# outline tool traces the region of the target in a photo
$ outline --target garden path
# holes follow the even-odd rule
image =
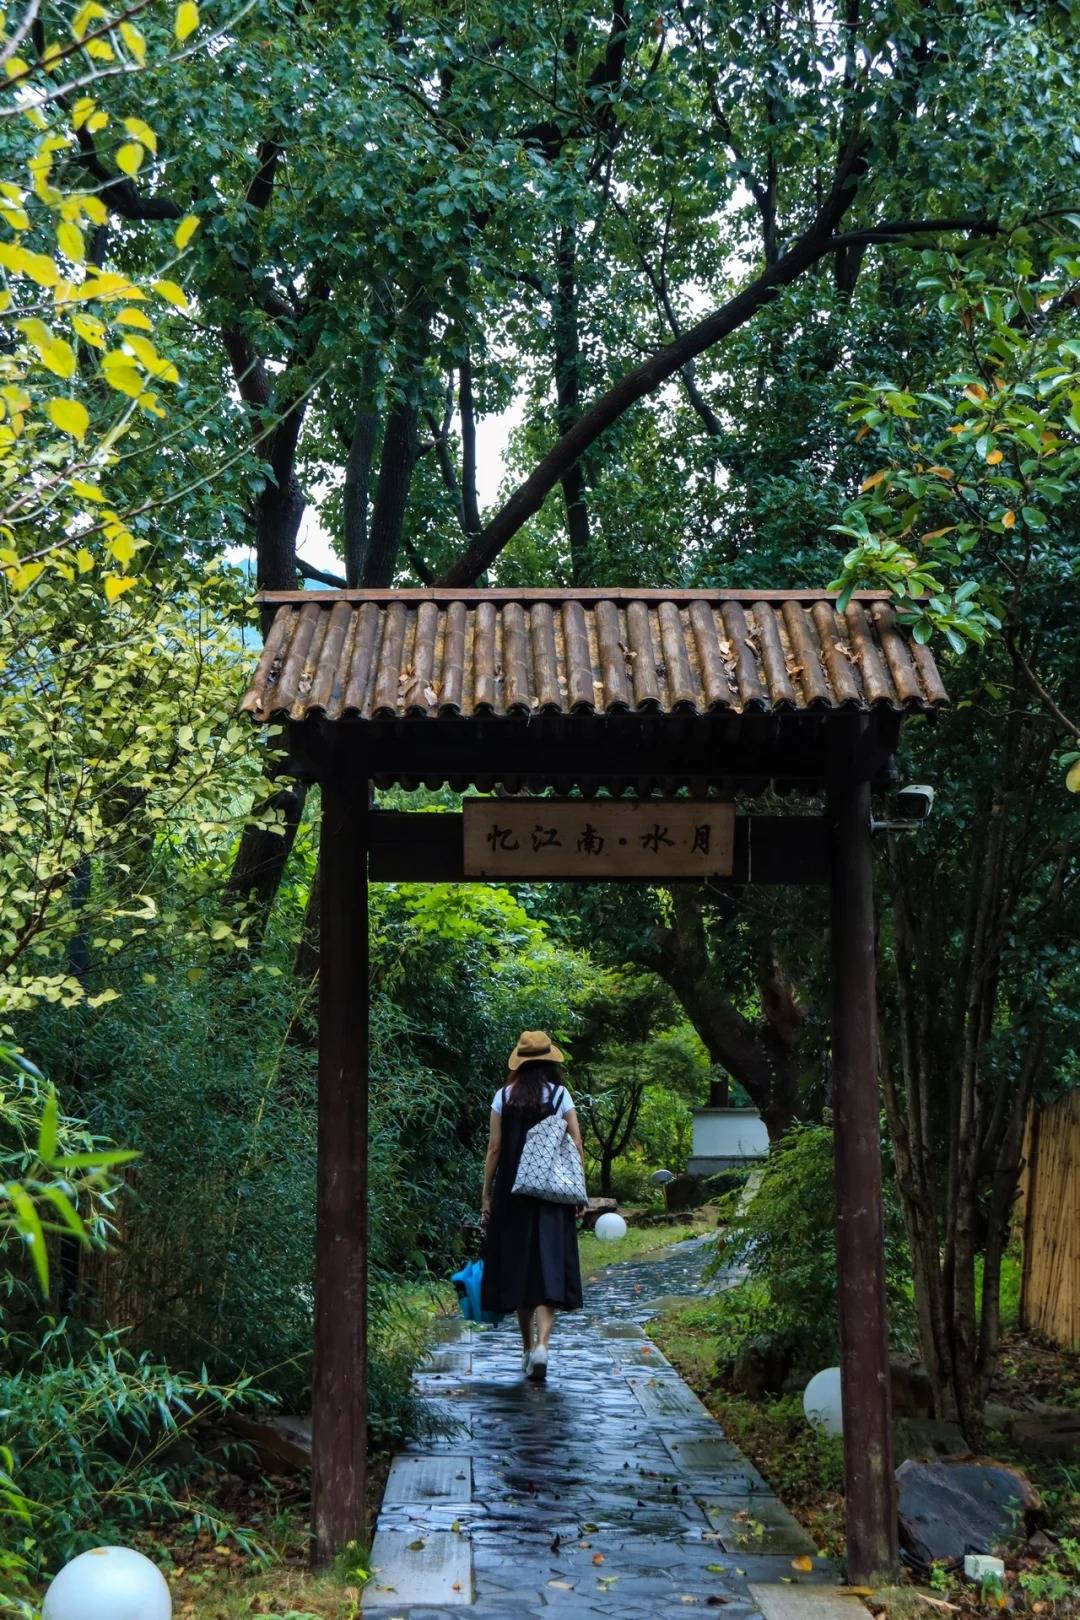
[[[725,1608],[733,1620],[751,1620],[764,1606],[750,1586],[779,1581],[813,1584],[835,1580],[831,1564],[815,1558],[812,1573],[795,1573],[791,1559],[814,1552],[802,1531],[642,1329],[665,1298],[702,1292],[708,1239],[678,1244],[646,1260],[615,1265],[588,1281],[583,1312],[559,1317],[546,1386],[523,1382],[517,1330],[512,1318],[495,1330],[469,1330],[462,1322],[418,1375],[419,1392],[450,1428],[444,1438],[412,1444],[392,1464],[372,1553],[373,1579],[364,1592],[363,1611],[390,1620],[452,1620],[464,1610],[476,1620],[512,1620],[556,1611],[566,1620],[618,1615],[626,1620],[667,1620],[693,1606]]]

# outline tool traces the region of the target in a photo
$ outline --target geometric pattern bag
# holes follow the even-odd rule
[[[512,1193],[529,1196],[558,1204],[585,1205],[588,1201],[582,1162],[575,1145],[567,1134],[565,1120],[559,1113],[554,1113],[529,1129],[526,1136]]]

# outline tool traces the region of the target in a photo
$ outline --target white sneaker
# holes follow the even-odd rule
[[[541,1382],[546,1379],[548,1367],[548,1352],[545,1346],[539,1345],[532,1350],[526,1359],[526,1376],[533,1381]]]

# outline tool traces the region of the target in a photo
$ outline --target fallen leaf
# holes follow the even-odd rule
[[[422,1551],[426,1544],[422,1538],[407,1544],[407,1550],[414,1551]]]
[[[591,1562],[595,1565],[602,1565],[605,1561],[605,1556],[601,1553],[595,1553]]]
[[[572,1584],[564,1581],[552,1579],[547,1584],[549,1587],[563,1590],[574,1590]]]
[[[460,1582],[453,1582],[452,1585],[452,1590],[456,1592],[460,1592],[462,1590],[462,1586]]]
[[[813,1569],[813,1559],[805,1555],[801,1555],[791,1560],[791,1567],[803,1573],[810,1573]]]

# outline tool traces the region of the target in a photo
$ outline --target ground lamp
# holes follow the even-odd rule
[[[861,1583],[893,1572],[897,1559],[882,1225],[870,796],[888,794],[904,715],[931,715],[949,702],[929,649],[913,640],[884,595],[860,592],[846,600],[814,590],[436,588],[263,593],[266,643],[242,707],[258,724],[284,728],[287,774],[321,788],[318,1142],[311,1522],[316,1562],[323,1567],[364,1530],[367,1462],[367,1184],[369,1053],[368,899],[370,882],[719,882],[728,887],[792,884],[817,887],[830,919],[840,1358],[844,1368],[848,1572]],[[376,790],[423,785],[463,795],[460,811],[432,814],[381,809]],[[926,810],[926,790],[911,788],[899,810],[906,826]],[[779,792],[796,813],[771,807]]]
[[[668,1170],[664,1169],[659,1169],[651,1176],[650,1180],[652,1185],[663,1186],[675,1179],[674,1174]]]
[[[841,1371],[839,1367],[830,1367],[819,1372],[812,1377],[806,1387],[803,1400],[804,1412],[811,1425],[832,1436],[840,1436],[843,1431],[841,1396]]]
[[[125,1547],[99,1547],[76,1557],[61,1570],[48,1588],[43,1607],[43,1620],[171,1620],[172,1604],[168,1585],[158,1568],[142,1554]]]
[[[625,1237],[627,1229],[626,1221],[616,1213],[606,1212],[599,1217],[595,1226],[595,1234],[602,1242],[616,1242]]]

